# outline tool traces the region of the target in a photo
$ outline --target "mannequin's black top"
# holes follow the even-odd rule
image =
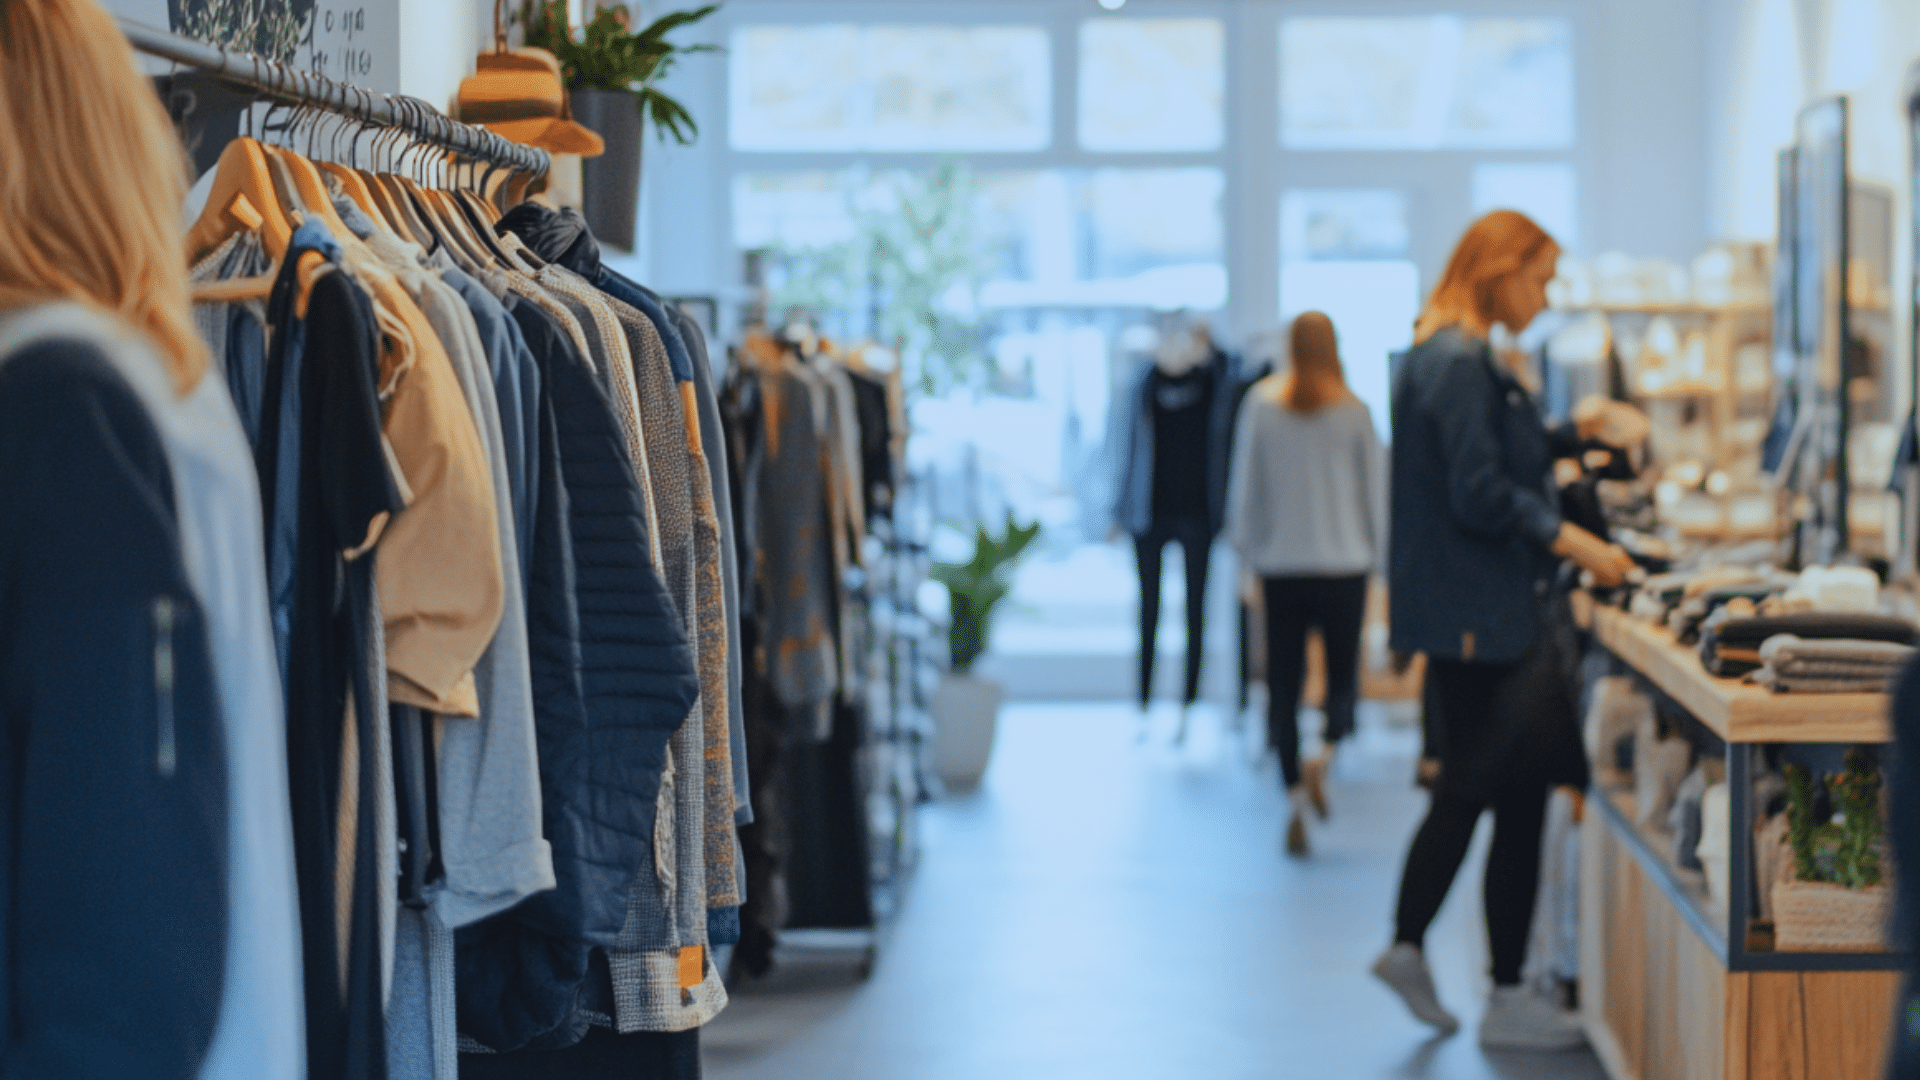
[[[1210,365],[1203,364],[1179,375],[1170,375],[1156,367],[1150,376],[1149,389],[1154,443],[1151,497],[1152,519],[1158,523],[1179,519],[1206,519],[1209,515],[1207,479],[1208,475],[1209,423],[1215,381]]]

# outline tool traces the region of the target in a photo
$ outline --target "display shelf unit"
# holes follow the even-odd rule
[[[1605,607],[1594,612],[1594,638],[1658,697],[1685,713],[1725,745],[1729,797],[1730,893],[1724,906],[1708,896],[1699,874],[1679,868],[1633,820],[1632,794],[1604,781],[1595,788],[1583,829],[1581,897],[1582,951],[1581,1000],[1592,1042],[1613,1080],[1851,1080],[1879,1075],[1904,958],[1890,953],[1765,952],[1748,948],[1754,896],[1751,769],[1760,743],[1881,743],[1890,737],[1883,694],[1783,695],[1706,674],[1695,652],[1679,645],[1664,630]]]

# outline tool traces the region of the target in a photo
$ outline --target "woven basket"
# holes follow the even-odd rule
[[[1888,947],[1886,930],[1892,907],[1891,888],[1885,881],[1861,890],[1825,882],[1805,882],[1798,878],[1795,860],[1789,850],[1778,857],[1779,873],[1770,890],[1775,933],[1774,948],[1782,952],[1884,952]]]

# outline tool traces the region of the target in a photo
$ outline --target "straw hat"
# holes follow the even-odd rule
[[[592,157],[604,153],[604,141],[599,135],[571,120],[560,62],[551,52],[530,47],[479,55],[476,74],[462,81],[457,104],[460,120],[483,126],[509,140],[559,153]]]

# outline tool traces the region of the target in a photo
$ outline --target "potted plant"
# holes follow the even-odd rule
[[[1039,522],[1020,527],[1009,512],[1004,533],[996,538],[983,526],[977,527],[973,554],[966,562],[933,562],[929,576],[947,588],[949,596],[949,668],[929,707],[935,721],[934,770],[949,786],[966,789],[978,784],[990,758],[1003,691],[1000,685],[972,674],[975,662],[987,651],[993,611],[1011,590],[1011,567],[1041,532]]]
[[[1839,824],[1817,814],[1813,777],[1792,763],[1784,767],[1789,796],[1787,844],[1791,857],[1780,859],[1779,877],[1770,885],[1777,951],[1882,952],[1887,946],[1886,924],[1891,912],[1891,894],[1882,872],[1882,831],[1879,776],[1869,755],[1857,748],[1847,753],[1845,773],[1827,780],[1833,803],[1844,816]]]
[[[549,50],[560,60],[574,119],[605,139],[606,153],[582,162],[583,213],[597,240],[625,250],[633,248],[639,191],[643,128],[649,119],[662,140],[670,136],[684,146],[698,136],[698,125],[687,109],[657,86],[683,56],[715,50],[709,45],[678,46],[666,39],[668,33],[703,20],[717,9],[717,4],[668,13],[637,32],[630,32],[626,7],[600,8],[577,36],[569,27],[567,0],[526,0],[521,16],[526,29],[526,44]]]

